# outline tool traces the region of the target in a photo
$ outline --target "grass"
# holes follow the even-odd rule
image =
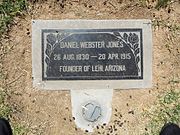
[[[5,119],[9,120],[11,119],[12,109],[10,105],[9,107],[9,105],[6,101],[7,97],[8,99],[8,94],[5,92],[3,88],[0,88],[0,118],[5,118]],[[13,135],[25,135],[28,131],[28,130],[25,126],[21,125],[18,123],[16,123],[12,121],[10,121],[13,131]]]
[[[4,1],[0,1],[0,39],[4,33],[8,31],[13,21],[14,17],[21,15],[22,15],[22,11],[26,10],[27,4],[26,0],[2,0]],[[12,127],[13,131],[13,135],[23,135],[27,133],[28,131],[28,129],[24,126],[20,125],[19,123],[15,123],[11,118],[10,116],[11,116],[13,112],[11,111],[13,110],[11,106],[8,103],[8,95],[6,91],[2,88],[4,86],[0,86],[0,117],[2,117],[8,120],[10,120]],[[3,83],[4,78],[4,74],[1,68],[0,70],[0,85],[2,81]],[[1,61],[0,59],[0,64],[2,68],[2,65]],[[2,43],[1,45],[3,45]]]
[[[156,9],[165,8],[171,0],[158,0],[158,1],[155,7]]]
[[[26,9],[27,5],[27,4],[26,0],[3,0],[0,4],[0,37],[4,32],[9,30],[9,27],[12,22],[14,17],[18,15],[21,15],[23,10]]]
[[[8,119],[9,119],[9,117],[11,113],[11,109],[9,105],[7,104],[6,104],[5,100],[7,97],[7,95],[5,91],[1,88],[0,89],[0,117],[2,117]]]
[[[143,135],[158,135],[161,129],[164,124],[170,122],[174,123],[179,124],[180,120],[180,89],[174,90],[176,89],[174,89],[164,94],[159,96],[159,99],[157,104],[150,110],[145,115],[145,116],[150,118],[149,124],[147,126],[147,132]]]
[[[171,2],[171,0],[157,0],[155,7],[157,9],[164,8],[168,6],[169,2]],[[140,5],[145,6],[147,6],[147,3],[149,3],[149,0],[139,0]]]
[[[175,32],[175,33],[180,31],[180,25],[177,23],[172,23],[167,21],[169,20],[167,20],[156,19],[152,21],[152,23],[153,27],[157,27],[168,28],[170,32]]]
[[[19,124],[15,124],[13,128],[13,135],[23,135],[28,134],[26,133],[30,130],[28,129],[26,129],[28,128]]]

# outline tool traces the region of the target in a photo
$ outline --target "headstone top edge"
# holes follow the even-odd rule
[[[105,20],[105,19],[100,20],[92,19],[66,19],[54,20],[50,20],[36,19],[32,19],[32,23],[47,22],[108,22],[106,23],[111,22],[134,22],[134,23],[138,22],[141,23],[139,22],[146,23],[151,23],[153,22],[149,19],[109,19]]]

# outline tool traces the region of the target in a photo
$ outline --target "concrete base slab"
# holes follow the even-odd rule
[[[83,130],[87,130],[90,132],[92,132],[94,128],[98,125],[101,125],[110,121],[112,110],[111,105],[112,101],[113,91],[112,89],[102,89],[100,90],[90,89],[88,90],[71,90],[71,98],[72,110],[72,114],[75,119],[75,122],[77,126]]]

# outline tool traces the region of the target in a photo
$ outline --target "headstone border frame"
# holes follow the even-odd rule
[[[32,20],[32,70],[33,86],[39,89],[54,90],[61,90],[82,89],[119,89],[142,88],[148,88],[152,87],[152,37],[151,20],[143,19],[134,20],[136,19],[132,20]],[[42,66],[41,52],[42,54],[41,45],[41,30],[44,29],[104,29],[123,28],[142,28],[143,32],[143,68],[144,76],[143,80],[73,80],[75,81],[70,80],[52,81],[45,80],[44,82],[42,79]]]

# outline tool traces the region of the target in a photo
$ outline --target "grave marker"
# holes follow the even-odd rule
[[[111,102],[113,93],[113,89],[147,88],[152,86],[152,40],[151,21],[147,20],[60,20],[32,20],[32,50],[33,86],[34,86],[40,89],[61,90],[71,90],[72,113],[75,118],[76,116],[75,122],[78,127],[92,131],[94,126],[109,122],[111,114]]]
[[[42,80],[107,80],[138,79],[136,80],[143,79],[143,60],[142,37],[142,29],[83,29],[73,30],[65,29],[59,30],[42,30],[42,76]]]

